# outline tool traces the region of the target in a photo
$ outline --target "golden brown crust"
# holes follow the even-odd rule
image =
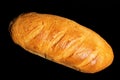
[[[40,14],[33,12],[29,13],[26,13],[21,15],[12,23],[11,28],[11,36],[14,42],[22,47],[26,50],[40,56],[55,62],[58,63],[65,65],[65,66],[73,68],[73,69],[81,71],[87,73],[94,73],[102,70],[109,66],[112,62],[114,57],[113,54],[113,52],[111,48],[107,42],[96,33],[93,31],[69,19],[54,15],[46,14]]]

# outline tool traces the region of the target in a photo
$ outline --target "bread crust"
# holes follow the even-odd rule
[[[86,73],[93,73],[98,72],[104,69],[110,65],[111,64],[112,64],[114,57],[113,52],[111,47],[100,35],[88,28],[83,26],[72,20],[62,17],[56,15],[48,14],[42,14],[34,12],[29,12],[31,13],[25,13],[18,16],[11,24],[10,33],[11,31],[11,36],[14,42],[26,50],[34,54],[50,60],[54,62],[58,63],[76,70]]]

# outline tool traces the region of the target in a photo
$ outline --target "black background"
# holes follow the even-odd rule
[[[119,70],[120,64],[120,52],[119,48],[120,42],[119,36],[120,37],[119,25],[120,21],[120,11],[119,13],[120,7],[118,3],[108,2],[99,2],[95,3],[85,2],[74,1],[76,0],[66,2],[61,0],[47,0],[49,1],[41,0],[26,0],[22,1],[20,0],[12,1],[14,2],[10,1],[9,2],[4,0],[4,1],[5,2],[1,1],[0,11],[1,9],[0,16],[0,38],[1,56],[4,55],[1,59],[2,59],[3,67],[3,74],[7,76],[12,75],[9,77],[14,78],[22,78],[24,79],[25,77],[30,78],[38,78],[39,80],[43,80],[47,79],[54,80],[54,79],[59,80],[101,80],[119,78],[119,74],[120,68]],[[20,14],[26,12],[31,12],[46,13],[53,14],[65,17],[73,20],[93,30],[99,34],[110,44],[113,49],[114,53],[114,60],[112,64],[109,67],[102,71],[94,74],[88,74],[79,72],[66,67],[52,62],[35,55],[32,54],[24,50],[20,47],[18,45],[14,44],[10,36],[8,29],[10,21],[12,20]]]

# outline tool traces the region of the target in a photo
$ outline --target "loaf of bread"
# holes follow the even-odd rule
[[[88,28],[83,26],[72,20],[62,17],[56,15],[48,14],[42,14],[34,12],[31,12],[27,13],[21,14],[10,23],[10,33],[12,38],[15,43],[23,48],[28,51],[34,54],[47,59],[56,63],[61,64],[67,67],[77,70],[81,72],[88,73],[95,73],[100,71],[110,66],[113,61],[114,58],[113,51],[109,44],[99,35],[95,32]]]

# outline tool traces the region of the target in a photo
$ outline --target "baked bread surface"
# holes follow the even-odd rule
[[[34,12],[29,12],[31,13],[26,13],[19,15],[16,19],[11,22],[10,27],[11,36],[14,42],[26,50],[34,54],[42,57],[52,61],[63,65],[82,72],[87,73],[93,73],[98,72],[104,69],[110,65],[113,61],[114,56],[113,53],[112,49],[108,43],[99,35],[95,32],[88,28],[83,26],[72,20],[62,17],[56,15],[48,14],[42,14]]]

